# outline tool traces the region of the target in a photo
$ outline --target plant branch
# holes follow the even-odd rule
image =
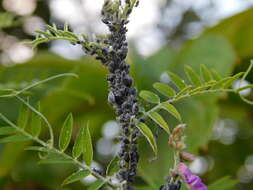
[[[243,89],[239,90],[229,89],[217,89],[213,90],[208,90],[196,92],[192,94],[189,94],[190,92],[187,94],[183,95],[179,97],[175,96],[172,98],[168,100],[161,102],[154,107],[148,111],[146,112],[142,112],[142,115],[139,116],[144,119],[144,118],[148,117],[148,116],[151,112],[158,111],[160,109],[161,109],[163,103],[167,102],[168,103],[173,104],[181,100],[195,96],[204,94],[213,93],[230,93],[230,92],[238,94],[241,90],[245,90]],[[139,122],[138,120],[135,121]]]
[[[42,84],[58,78],[63,77],[69,76],[70,77],[74,77],[78,78],[78,75],[77,75],[73,73],[61,73],[63,74],[56,75],[40,81],[34,83],[22,89],[17,91],[13,90],[12,89],[13,93],[4,95],[1,95],[0,98],[14,97],[28,90],[30,90],[30,89]]]
[[[117,187],[117,185],[113,184],[109,177],[108,179],[102,176],[96,172],[90,167],[86,165],[85,165],[76,159],[65,153],[38,138],[39,137],[35,137],[30,134],[23,129],[18,127],[17,125],[12,122],[1,113],[0,114],[0,118],[16,130],[23,135],[36,142],[44,147],[49,150],[52,150],[53,152],[58,154],[67,159],[69,159],[78,166],[83,169],[87,170],[95,177],[101,180],[107,184],[109,186],[114,189],[118,188]]]

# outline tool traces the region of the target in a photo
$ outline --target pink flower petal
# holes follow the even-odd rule
[[[207,190],[207,188],[205,184],[203,183],[202,182],[200,177],[192,173],[188,167],[183,163],[182,162],[178,164],[178,170],[179,174],[183,179],[189,189],[194,190]]]

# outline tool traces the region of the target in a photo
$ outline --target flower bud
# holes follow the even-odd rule
[[[176,139],[178,139],[182,137],[183,136],[186,125],[185,124],[181,124],[179,125],[173,129],[172,134],[172,136]]]
[[[194,161],[196,158],[196,156],[186,152],[180,152],[180,157],[181,161],[190,162]]]
[[[178,142],[176,142],[176,146],[175,149],[179,151],[180,151],[186,148],[186,146],[184,142],[180,141]]]

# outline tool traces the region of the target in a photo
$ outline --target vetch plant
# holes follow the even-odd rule
[[[9,98],[14,97],[23,103],[17,123],[12,122],[2,114],[0,114],[1,119],[9,126],[0,128],[0,134],[6,136],[0,139],[0,143],[28,141],[32,140],[38,144],[25,149],[39,152],[40,163],[70,163],[76,165],[79,169],[64,180],[62,185],[66,185],[78,181],[91,174],[99,180],[89,188],[95,190],[105,187],[111,189],[128,190],[139,189],[134,187],[140,156],[138,149],[138,138],[144,136],[147,140],[156,156],[159,156],[158,149],[155,136],[148,125],[152,123],[150,127],[157,126],[162,129],[168,136],[168,145],[174,152],[173,156],[174,164],[168,172],[168,180],[159,186],[161,190],[180,190],[183,182],[189,190],[206,190],[207,186],[202,181],[199,177],[191,172],[186,163],[194,160],[195,156],[189,153],[182,151],[186,148],[185,139],[187,136],[184,129],[188,127],[183,121],[184,119],[174,105],[180,101],[185,99],[204,94],[213,93],[234,93],[240,96],[240,92],[253,86],[251,85],[236,89],[231,88],[233,82],[239,79],[244,80],[253,66],[253,62],[246,72],[239,73],[233,76],[223,78],[215,71],[206,67],[205,65],[200,65],[200,75],[189,66],[185,66],[185,74],[188,79],[188,83],[174,73],[168,72],[169,77],[174,84],[170,85],[158,82],[153,85],[158,94],[153,92],[144,90],[139,93],[139,97],[146,102],[143,106],[139,104],[137,89],[134,85],[133,79],[130,75],[130,65],[126,63],[126,58],[128,54],[128,45],[126,35],[129,18],[134,8],[139,5],[139,0],[105,0],[101,13],[102,17],[102,22],[109,28],[110,34],[103,36],[98,36],[95,40],[91,40],[85,35],[78,35],[70,31],[66,24],[64,30],[60,30],[54,25],[52,26],[46,25],[47,31],[37,31],[38,37],[31,43],[35,47],[42,43],[46,43],[52,40],[65,40],[74,45],[79,45],[83,50],[85,54],[90,55],[101,62],[103,66],[107,68],[110,73],[106,79],[109,85],[108,101],[114,109],[121,129],[121,135],[119,139],[121,146],[117,156],[111,161],[105,174],[91,166],[93,159],[93,150],[92,139],[89,128],[93,126],[86,125],[80,128],[74,143],[71,154],[67,154],[66,151],[69,146],[73,129],[73,117],[70,113],[64,122],[60,133],[58,145],[56,144],[52,127],[45,116],[40,111],[40,104],[35,108],[25,99],[20,95],[24,95],[27,91],[34,87],[59,77],[76,77],[75,74],[67,73],[51,77],[39,82],[32,84],[21,90],[7,89],[1,89],[1,98]],[[179,123],[176,127],[169,126],[165,119],[161,114],[161,110],[165,110],[169,114],[176,118]],[[44,141],[39,138],[41,130],[42,122],[44,122],[48,128],[49,132],[49,139]],[[252,102],[242,97],[241,98],[248,103],[252,105]],[[166,100],[162,101],[159,94],[166,97]],[[147,104],[152,107],[148,110],[144,108]],[[117,183],[113,181],[115,175],[117,179]],[[27,128],[30,121],[31,128]]]

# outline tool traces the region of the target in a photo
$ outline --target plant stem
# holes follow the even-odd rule
[[[61,77],[71,76],[72,77],[77,77],[79,76],[73,73],[61,73],[63,74],[56,75],[45,79],[34,83],[20,90],[16,91],[13,92],[13,93],[0,96],[0,98],[7,97],[13,97],[18,95],[24,92],[37,86],[50,81]]]
[[[106,24],[109,29],[110,33],[105,39],[97,39],[97,42],[88,43],[85,41],[81,43],[85,52],[90,55],[95,55],[96,59],[101,61],[108,69],[110,73],[107,77],[107,79],[109,86],[108,102],[113,106],[117,116],[117,120],[121,127],[121,150],[119,151],[120,163],[119,161],[120,170],[117,174],[118,178],[123,184],[121,189],[128,190],[133,190],[132,183],[137,172],[137,166],[139,159],[139,154],[137,150],[137,140],[139,132],[138,128],[132,122],[132,120],[136,119],[139,113],[139,106],[137,100],[137,91],[135,87],[133,87],[133,78],[129,75],[130,69],[130,65],[126,63],[125,59],[126,59],[128,52],[128,46],[126,34],[127,30],[128,18],[132,11],[133,7],[137,5],[138,0],[128,0],[123,7],[121,0],[114,1],[106,0],[102,10],[102,21]]]

